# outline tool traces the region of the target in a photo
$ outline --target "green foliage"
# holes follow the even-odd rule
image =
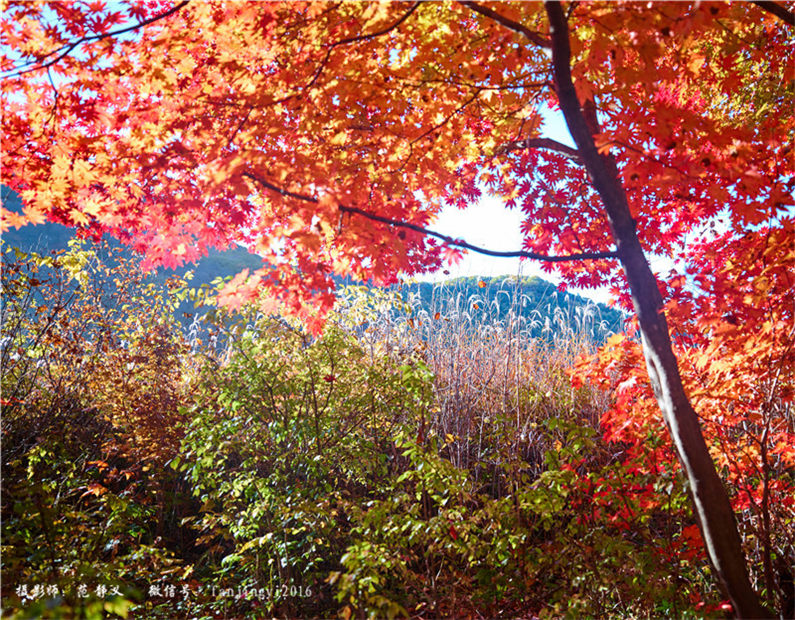
[[[166,477],[153,478],[146,473],[176,446],[170,406],[179,398],[174,380],[179,342],[170,330],[169,303],[154,296],[128,263],[111,272],[98,261],[95,249],[73,242],[68,252],[48,257],[4,249],[2,326],[3,458],[3,607],[18,611],[19,617],[101,617],[105,612],[127,617],[129,608],[142,598],[142,590],[153,569],[167,571],[177,560],[155,541],[164,531],[162,491],[174,482]]]
[[[628,617],[654,611],[655,615],[679,617],[700,600],[704,585],[696,565],[688,565],[664,552],[671,545],[676,512],[657,511],[653,520],[643,513],[631,492],[639,483],[636,469],[618,462],[597,464],[607,448],[592,431],[569,421],[550,419],[543,429],[558,446],[545,454],[547,469],[534,480],[521,468],[503,472],[511,481],[512,491],[498,498],[477,494],[471,473],[456,468],[440,455],[433,441],[423,447],[409,440],[401,444],[408,467],[394,482],[386,498],[366,506],[353,533],[358,539],[341,559],[345,570],[331,575],[338,588],[337,599],[376,617],[408,615],[410,610],[445,616],[460,610],[461,600],[488,615],[535,612],[551,617]],[[623,496],[619,508],[594,498]],[[685,495],[679,482],[678,496]],[[672,570],[678,581],[671,583]]]
[[[251,307],[235,315],[215,308],[184,337],[171,314],[189,294],[186,281],[171,280],[168,296],[122,259],[107,267],[93,246],[75,243],[65,254],[46,257],[5,250],[3,322],[3,606],[15,617],[417,617],[484,616],[601,617],[705,615],[718,607],[681,478],[660,440],[651,434],[642,448],[604,441],[598,421],[608,402],[590,387],[573,388],[565,371],[579,353],[593,348],[589,341],[572,339],[553,349],[540,345],[518,321],[413,312],[397,293],[351,289],[321,336],[315,339],[280,317],[264,317]]]
[[[196,395],[181,458],[172,465],[184,474],[204,506],[192,523],[219,562],[215,575],[222,581],[276,591],[283,585],[312,589],[320,596],[326,576],[348,543],[346,527],[352,502],[379,492],[390,473],[394,433],[414,426],[428,404],[429,376],[420,360],[407,360],[401,365],[368,356],[351,336],[332,326],[316,342],[280,321],[262,318],[244,328],[239,338],[234,341],[223,366],[210,365],[204,369],[203,388]],[[269,611],[283,604],[293,612],[309,610],[298,601],[283,601],[274,596]]]

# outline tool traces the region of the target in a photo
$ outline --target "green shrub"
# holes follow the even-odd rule
[[[172,329],[168,302],[142,283],[142,277],[129,262],[119,262],[112,270],[99,260],[97,249],[74,242],[68,252],[46,257],[3,248],[2,367],[3,418],[2,501],[3,607],[15,617],[100,617],[107,613],[124,616],[145,594],[146,587],[179,563],[163,542],[170,534],[167,496],[175,506],[175,476],[161,476],[156,466],[175,454],[179,436],[176,405],[181,393],[180,338]]]
[[[401,364],[367,356],[353,337],[330,325],[317,341],[277,320],[262,318],[246,328],[232,346],[228,359],[222,366],[209,365],[204,372],[203,390],[195,397],[182,455],[173,465],[184,473],[203,506],[193,523],[214,562],[207,578],[231,586],[277,593],[265,602],[266,612],[311,613],[330,601],[330,589],[325,580],[349,543],[352,506],[382,495],[396,466],[394,438],[406,428],[415,428],[429,406],[430,375],[418,359]],[[284,587],[313,592],[309,597],[281,597]]]

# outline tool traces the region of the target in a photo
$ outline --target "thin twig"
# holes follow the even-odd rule
[[[307,90],[313,86],[321,75],[329,60],[332,52],[336,47],[347,44],[379,37],[392,31],[405,21],[419,6],[421,2],[415,2],[412,7],[395,22],[382,30],[367,34],[347,38],[335,42],[328,47],[326,54],[324,58],[319,65],[315,73],[304,89]]]

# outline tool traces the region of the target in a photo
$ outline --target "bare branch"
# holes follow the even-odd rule
[[[508,142],[498,147],[495,152],[495,156],[518,150],[533,149],[540,149],[549,150],[567,157],[576,163],[582,165],[583,162],[578,150],[552,139],[539,137],[540,138],[528,138],[521,140]]]
[[[380,223],[393,227],[412,230],[421,234],[441,240],[447,245],[464,249],[488,256],[508,258],[524,258],[548,262],[569,262],[587,260],[616,259],[619,255],[614,251],[602,251],[586,252],[570,255],[551,256],[527,251],[498,251],[486,249],[469,243],[461,239],[454,238],[418,225],[374,214],[359,208],[340,204],[339,209],[341,213],[355,214]],[[244,176],[258,183],[263,187],[284,196],[315,204],[319,202],[317,198],[283,189],[250,172],[244,172]]]
[[[544,48],[551,48],[551,43],[536,32],[531,30],[523,25],[502,15],[491,9],[469,0],[462,0],[460,3],[473,11],[491,19],[495,21],[509,29],[522,35],[534,44]]]

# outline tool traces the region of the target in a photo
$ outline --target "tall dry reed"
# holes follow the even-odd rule
[[[557,296],[536,301],[521,293],[517,284],[503,279],[495,289],[484,288],[479,294],[468,294],[464,286],[435,286],[430,305],[422,303],[416,291],[404,297],[398,292],[363,293],[360,288],[346,296],[340,312],[362,327],[358,335],[374,356],[385,354],[420,357],[435,375],[435,405],[429,428],[446,444],[445,452],[455,466],[471,470],[486,485],[499,485],[497,472],[515,462],[541,472],[544,452],[550,447],[551,435],[541,427],[549,418],[563,418],[596,428],[607,403],[605,395],[587,388],[573,389],[567,372],[579,356],[592,353],[608,332],[596,305],[574,308],[557,305]]]

